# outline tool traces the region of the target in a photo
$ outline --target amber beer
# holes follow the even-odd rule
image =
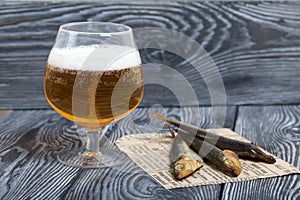
[[[136,66],[126,66],[123,61],[121,67],[117,66],[114,68],[105,69],[105,67],[84,67],[84,69],[78,69],[78,66],[71,67],[72,62],[65,62],[60,66],[58,57],[52,56],[50,54],[46,67],[44,79],[44,89],[46,97],[51,106],[59,113],[70,120],[74,121],[78,124],[91,129],[101,127],[125,116],[136,108],[142,99],[144,89],[142,65],[138,61]],[[101,65],[100,61],[96,64]],[[73,63],[74,65],[78,65],[78,63]]]

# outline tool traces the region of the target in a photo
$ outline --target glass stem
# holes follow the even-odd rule
[[[87,154],[89,154],[91,156],[95,156],[100,154],[99,149],[99,141],[101,130],[101,129],[96,131],[92,131],[86,130],[87,138],[87,144],[86,148]]]

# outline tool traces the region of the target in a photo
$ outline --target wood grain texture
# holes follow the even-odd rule
[[[46,195],[51,199],[56,199],[69,187],[68,185],[76,175],[79,169],[64,166],[56,160],[55,155],[64,149],[78,146],[79,142],[74,135],[76,131],[72,125],[52,111],[46,110],[41,111],[13,111],[0,121],[1,132],[0,137],[0,181],[1,179],[0,196],[1,199],[38,199]]]
[[[210,3],[192,2],[151,2],[131,1],[127,3],[114,1],[114,2],[89,3],[69,2],[60,3],[42,2],[38,3],[26,2],[0,2],[0,19],[0,109],[17,108],[50,108],[44,98],[42,78],[46,60],[60,24],[75,21],[107,21],[126,24],[135,28],[152,26],[171,29],[185,34],[198,41],[212,57],[219,70],[224,82],[227,98],[227,103],[231,105],[254,104],[280,104],[299,103],[300,81],[299,77],[300,45],[299,2],[214,2]],[[205,83],[195,69],[181,58],[168,52],[151,49],[141,50],[142,59],[144,63],[159,63],[170,66],[176,70],[186,78],[197,95],[198,100],[185,99],[185,105],[210,105],[210,97]],[[175,95],[167,88],[151,83],[146,86],[145,97],[140,106],[149,107],[156,103],[167,106],[179,106]],[[169,84],[173,87],[180,87],[181,83],[177,80],[178,76],[166,73],[166,69],[160,65],[152,70],[160,80],[170,80]],[[179,47],[184,46],[184,42],[180,42]]]
[[[191,199],[201,199],[205,198],[214,199],[218,199],[220,194],[220,185],[213,185],[205,187],[194,187],[186,189],[166,190],[127,158],[125,159],[123,168],[115,168],[86,170],[69,167],[59,163],[56,159],[56,154],[65,150],[81,147],[80,133],[78,137],[76,127],[70,122],[64,119],[52,110],[33,110],[31,111],[13,111],[0,121],[0,199],[145,199],[180,199],[184,198]],[[113,142],[124,135],[140,132],[144,133],[156,131],[166,131],[160,121],[149,118],[149,112],[158,111],[158,108],[146,109],[141,108],[136,110],[128,117],[107,127],[105,135],[108,140]],[[198,116],[202,127],[209,127],[211,123],[211,108],[207,107],[200,108],[198,115],[193,107],[180,109],[160,108],[159,110],[171,117],[183,120],[190,123],[195,123],[193,116]],[[225,126],[232,127],[231,123],[235,117],[235,107],[229,107],[227,113]],[[108,142],[104,145],[112,146],[112,142]]]
[[[299,157],[300,151],[300,106],[268,106],[258,107],[242,107],[239,109],[237,119],[235,131],[245,137],[256,143],[271,153],[295,166],[300,167],[300,161]],[[273,199],[280,199],[289,200],[300,199],[300,175],[291,175],[283,177],[264,179],[237,183],[225,184],[222,196],[222,199]]]

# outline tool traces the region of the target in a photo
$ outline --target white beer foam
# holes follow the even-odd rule
[[[82,46],[71,48],[57,48],[55,47],[52,49],[48,58],[48,64],[57,67],[67,69],[76,70],[97,71],[101,71],[118,70],[122,69],[136,66],[141,64],[141,61],[138,50],[127,46],[113,45],[92,45],[90,46]]]

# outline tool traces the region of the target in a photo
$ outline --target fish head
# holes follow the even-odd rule
[[[251,157],[255,160],[260,160],[267,163],[272,164],[276,162],[276,159],[271,155],[269,155],[263,152],[259,147],[254,144],[252,144],[251,148],[250,152],[251,150],[250,157]]]
[[[224,165],[225,165],[224,169],[223,169],[225,173],[229,174],[231,176],[237,177],[241,172],[242,169],[241,164],[237,155],[235,152],[228,150],[224,150],[223,152],[225,156]]]
[[[185,155],[181,155],[176,161],[172,163],[173,167],[173,172],[176,179],[181,180],[186,177],[190,175],[198,169],[203,166],[203,163],[200,161],[195,160]]]

